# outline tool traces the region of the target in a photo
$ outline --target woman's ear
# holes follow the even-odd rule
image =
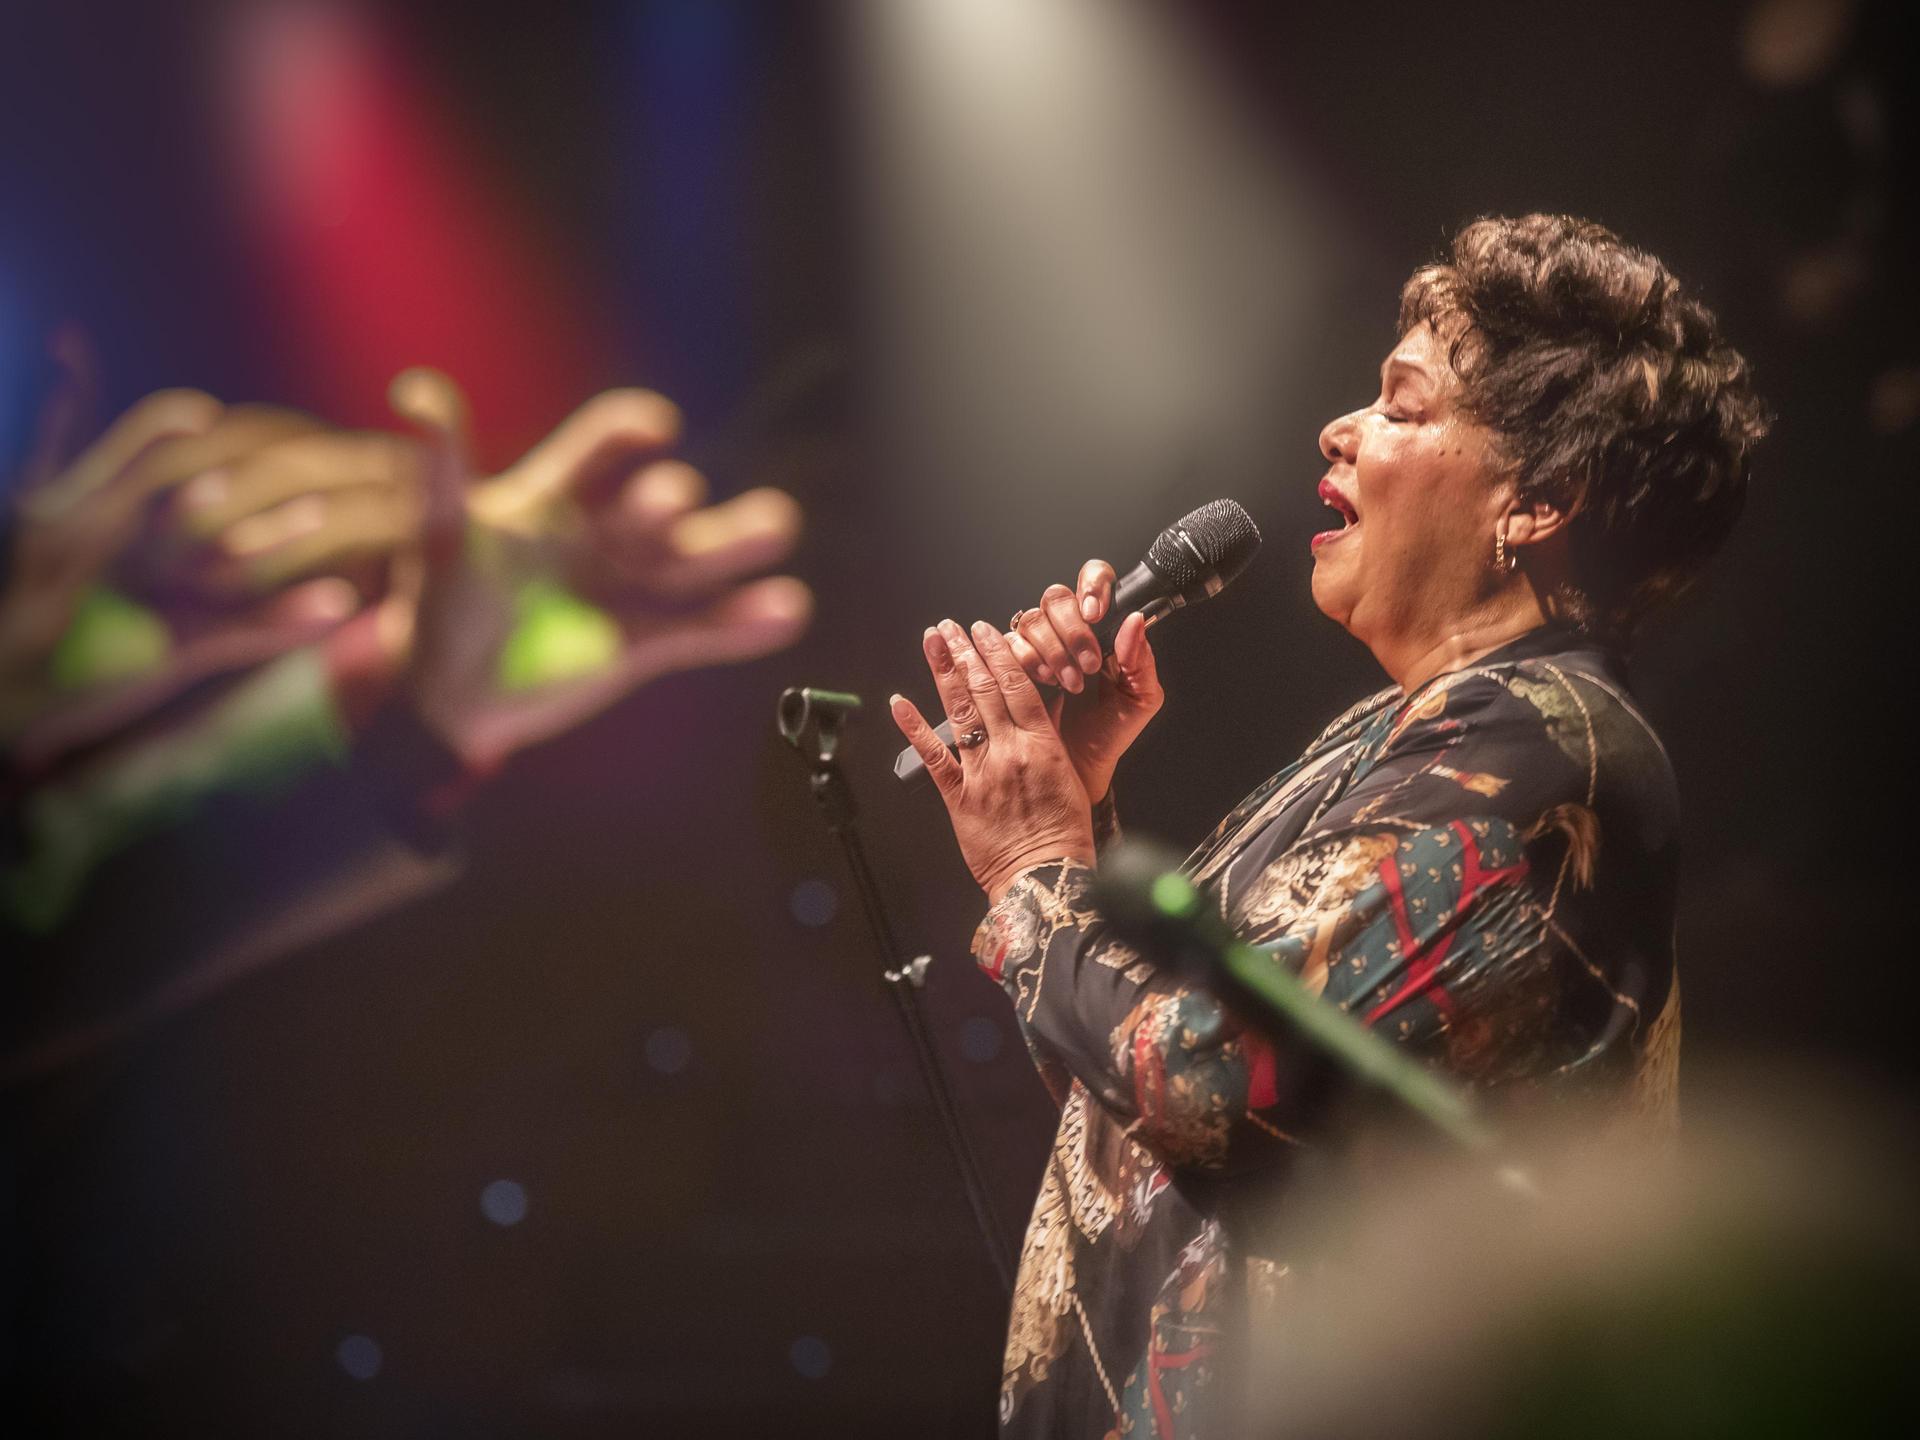
[[[1566,527],[1577,507],[1565,508],[1548,499],[1516,500],[1509,507],[1505,517],[1505,531],[1507,544],[1517,546],[1538,544],[1565,533]]]

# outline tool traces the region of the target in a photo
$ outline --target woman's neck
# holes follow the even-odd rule
[[[1548,617],[1532,586],[1524,583],[1510,587],[1491,604],[1443,626],[1399,637],[1387,645],[1372,644],[1368,647],[1404,693],[1410,693],[1435,677],[1464,667],[1547,623]]]

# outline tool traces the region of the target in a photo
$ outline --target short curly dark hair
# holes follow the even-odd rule
[[[1424,322],[1446,337],[1468,415],[1489,429],[1524,499],[1548,499],[1573,515],[1568,530],[1576,593],[1557,597],[1574,620],[1612,641],[1624,644],[1648,609],[1685,589],[1729,533],[1744,504],[1752,448],[1769,430],[1770,414],[1751,386],[1749,363],[1722,338],[1712,312],[1686,294],[1662,262],[1590,220],[1539,213],[1477,219],[1456,233],[1446,257],[1415,272],[1401,292],[1400,334]]]

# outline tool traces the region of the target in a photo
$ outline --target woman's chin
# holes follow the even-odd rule
[[[1311,591],[1315,604],[1327,617],[1344,626],[1351,612],[1354,598],[1348,578],[1339,572],[1342,568],[1337,561],[1331,563],[1316,559],[1311,575]]]

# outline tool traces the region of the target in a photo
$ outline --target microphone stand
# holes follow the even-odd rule
[[[811,793],[829,832],[837,839],[853,877],[869,935],[882,963],[882,975],[910,1041],[977,1226],[1003,1290],[1010,1299],[1013,1290],[1012,1247],[993,1210],[975,1152],[969,1140],[918,998],[932,957],[922,954],[903,964],[897,963],[901,950],[860,836],[854,794],[837,762],[840,737],[845,721],[861,707],[859,697],[846,693],[792,687],[781,695],[778,723],[783,736],[809,763]]]

